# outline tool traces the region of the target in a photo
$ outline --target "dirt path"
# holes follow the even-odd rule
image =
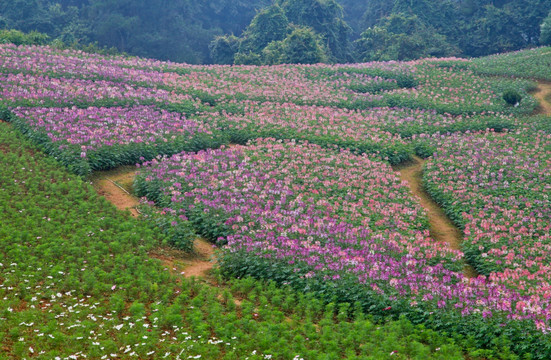
[[[114,170],[98,172],[93,175],[91,179],[93,186],[100,195],[104,196],[107,200],[115,205],[119,210],[129,210],[134,217],[138,217],[139,213],[137,207],[139,204],[139,199],[132,195],[131,192],[132,183],[135,175],[135,167],[125,166]]]
[[[161,260],[166,269],[174,273],[178,273],[186,277],[205,277],[212,268],[214,264],[214,250],[213,245],[202,239],[197,239],[194,243],[194,254],[189,254],[182,251],[166,247],[156,249],[150,253],[151,257]],[[135,166],[124,166],[113,170],[94,173],[91,179],[92,184],[98,193],[103,196],[121,210],[129,210],[132,216],[136,217],[140,216],[137,206],[139,205],[139,199],[132,194],[132,186],[136,172]]]
[[[425,161],[418,156],[414,156],[412,161],[402,165],[393,167],[399,174],[401,179],[407,183],[413,194],[419,198],[420,203],[427,213],[430,225],[430,234],[435,240],[448,243],[451,249],[460,250],[460,245],[463,239],[463,234],[453,223],[448,217],[443,210],[431,197],[424,189],[422,185],[422,168]],[[468,277],[476,277],[477,275],[474,269],[470,266],[466,264],[464,273]]]
[[[539,81],[537,90],[532,95],[539,101],[540,105],[536,112],[539,114],[551,115],[551,104],[549,103],[549,99],[551,96],[551,82],[545,82]]]

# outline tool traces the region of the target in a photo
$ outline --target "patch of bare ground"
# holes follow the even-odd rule
[[[460,245],[463,239],[463,235],[459,228],[457,228],[445,213],[443,209],[437,204],[425,190],[422,185],[422,176],[424,160],[415,155],[411,161],[394,167],[394,170],[398,172],[402,181],[406,182],[411,191],[419,200],[421,205],[425,210],[427,214],[430,226],[430,233],[431,237],[438,241],[448,243],[451,249],[460,250]],[[465,265],[464,274],[468,277],[477,277],[476,271],[469,265]]]
[[[92,175],[91,180],[93,186],[100,195],[104,196],[107,200],[115,205],[119,210],[129,210],[133,217],[138,217],[139,215],[137,208],[139,204],[139,199],[131,194],[132,185],[136,170],[134,166],[125,166],[113,170],[97,172]]]
[[[532,95],[538,100],[540,105],[536,111],[537,114],[551,115],[551,103],[548,101],[551,97],[551,82],[545,82],[539,81],[537,90]]]
[[[169,272],[170,271],[174,274],[186,277],[201,277],[208,280],[208,276],[215,262],[213,245],[202,239],[196,239],[194,243],[194,253],[187,253],[183,251],[168,247],[163,247],[153,250],[149,255],[154,258],[159,259]]]
[[[150,253],[150,256],[161,261],[168,271],[188,277],[207,277],[215,262],[214,257],[214,250],[213,245],[202,239],[197,239],[194,243],[194,252],[190,254],[173,248],[165,247],[156,249]],[[136,173],[135,167],[131,166],[125,166],[112,170],[93,173],[91,180],[93,186],[99,194],[103,196],[121,210],[129,210],[134,217],[140,216],[138,209],[139,199],[132,194],[132,186]]]

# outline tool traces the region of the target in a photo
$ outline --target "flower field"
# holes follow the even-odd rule
[[[195,153],[184,153],[146,163],[136,181],[137,191],[196,225],[202,235],[224,245],[220,268],[227,274],[238,277],[250,275],[275,280],[301,289],[305,288],[328,300],[337,295],[342,301],[359,302],[374,313],[410,313],[420,317],[427,313],[436,318],[454,317],[456,323],[467,322],[473,324],[485,318],[484,331],[499,331],[501,324],[509,322],[509,331],[532,328],[532,334],[547,329],[546,320],[549,316],[549,300],[543,296],[536,298],[516,288],[490,278],[466,279],[462,272],[462,254],[430,239],[423,211],[388,165],[348,153],[325,150],[315,145],[261,140],[248,146]]]
[[[190,151],[219,146],[220,139],[213,135],[212,129],[206,124],[187,119],[184,115],[156,109],[152,106],[136,106],[132,107],[89,107],[85,109],[77,108],[45,108],[41,107],[17,108],[12,111],[13,122],[21,129],[26,130],[33,139],[47,148],[49,153],[58,155],[59,159],[76,173],[85,175],[94,170],[109,169],[121,164],[135,164],[142,158],[150,159],[161,153],[169,154],[179,152],[186,148]]]
[[[5,124],[0,124],[0,160],[4,166],[0,174],[0,308],[0,359],[245,359],[289,359],[366,358],[371,355],[381,359],[463,359],[462,352],[455,340],[412,324],[404,319],[377,325],[357,308],[324,304],[317,299],[282,288],[248,279],[231,281],[224,289],[180,277],[177,272],[146,255],[163,239],[155,229],[118,211],[81,179],[61,168],[57,162],[45,156]]]
[[[0,174],[0,322],[0,346],[9,358],[336,359],[449,359],[465,357],[475,359],[551,358],[551,157],[550,117],[532,115],[538,104],[529,93],[538,85],[531,80],[515,78],[520,70],[507,64],[521,60],[533,68],[524,75],[545,80],[546,48],[473,60],[454,58],[338,65],[198,66],[119,56],[106,56],[56,48],[0,44],[0,117],[11,125],[0,124],[0,160],[6,164]],[[134,192],[143,199],[139,221],[118,212],[82,180],[93,172],[137,163]],[[198,235],[217,245],[217,266],[210,285],[178,276],[182,270],[148,256],[161,244],[190,252]],[[422,186],[462,231],[461,251],[440,240],[421,202],[395,169],[423,160]],[[504,94],[513,90],[521,97],[517,105],[509,105]]]

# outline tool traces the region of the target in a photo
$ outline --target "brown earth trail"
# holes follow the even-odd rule
[[[537,90],[532,95],[539,101],[540,105],[538,109],[537,108],[537,113],[551,116],[551,106],[550,102],[551,94],[551,82],[545,82],[539,81]]]
[[[422,176],[424,160],[417,156],[413,156],[413,158],[410,162],[393,167],[399,174],[401,179],[406,182],[413,194],[418,197],[421,205],[426,211],[430,226],[430,233],[431,237],[438,241],[448,243],[451,249],[460,250],[460,245],[463,239],[463,233],[456,227],[443,210],[431,197],[424,189],[422,185]],[[466,264],[464,272],[467,277],[477,277],[476,271],[470,266]]]
[[[140,216],[138,209],[139,199],[131,194],[133,181],[136,174],[136,169],[132,166],[124,166],[113,170],[97,172],[92,175],[91,180],[93,186],[99,194],[103,196],[121,210],[129,210],[132,216],[136,217]],[[197,239],[194,243],[194,254],[189,254],[179,250],[168,248],[158,248],[151,252],[150,256],[160,260],[167,269],[172,272],[176,272],[186,277],[205,277],[212,268],[214,264],[213,256],[214,252],[213,245],[202,239]]]

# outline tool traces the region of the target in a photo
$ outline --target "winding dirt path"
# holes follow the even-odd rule
[[[422,176],[424,160],[415,155],[410,162],[396,166],[394,166],[394,170],[398,172],[402,180],[406,182],[414,195],[418,197],[421,205],[426,211],[430,225],[430,234],[435,240],[448,243],[451,249],[460,250],[460,245],[463,239],[463,234],[453,223],[445,213],[443,209],[438,205],[424,189],[422,185]],[[471,266],[466,264],[464,272],[467,277],[477,277],[476,271]]]
[[[537,114],[551,115],[551,104],[548,102],[551,97],[551,82],[547,82],[539,81],[537,90],[532,95],[538,100],[540,104],[537,110]]]
[[[196,239],[194,243],[194,254],[185,253],[185,252],[167,247],[158,248],[152,251],[149,255],[154,258],[159,259],[164,265],[166,270],[188,277],[206,277],[214,264],[214,250],[213,245],[202,239]],[[132,194],[132,187],[136,171],[135,167],[131,166],[124,166],[113,170],[94,173],[90,179],[93,186],[99,194],[103,196],[121,210],[129,210],[133,217],[139,217],[140,215],[137,208],[139,204],[139,199]]]

